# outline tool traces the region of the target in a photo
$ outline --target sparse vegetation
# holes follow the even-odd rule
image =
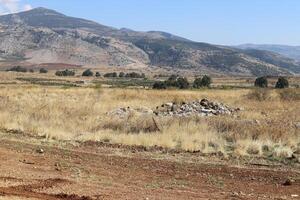
[[[118,77],[118,74],[115,72],[111,72],[113,73],[108,73],[104,74],[104,77],[109,78],[114,78]]]
[[[28,70],[26,68],[19,66],[15,66],[5,71],[21,72],[26,73]]]
[[[56,71],[55,75],[58,76],[75,76],[75,72],[67,69],[66,70],[60,71]]]

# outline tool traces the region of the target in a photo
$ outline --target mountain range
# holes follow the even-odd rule
[[[53,64],[58,63],[88,67],[126,67],[130,66],[141,67],[149,67],[153,66],[177,70],[187,70],[209,74],[257,76],[266,75],[291,75],[300,73],[300,61],[285,54],[280,54],[268,49],[224,46],[192,41],[169,33],[157,31],[141,32],[124,28],[120,29],[107,26],[88,20],[77,18],[67,16],[56,11],[44,8],[37,8],[29,11],[19,13],[0,16],[0,62],[2,66],[14,63],[24,63],[34,65],[49,63]]]

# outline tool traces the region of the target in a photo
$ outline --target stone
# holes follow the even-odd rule
[[[287,186],[291,186],[294,182],[295,184],[295,180],[294,180],[290,178],[286,179],[282,185]]]
[[[41,148],[39,149],[37,149],[36,152],[40,154],[43,154],[44,152],[45,151]]]

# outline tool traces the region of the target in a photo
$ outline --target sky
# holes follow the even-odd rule
[[[38,7],[44,7],[56,10],[70,16],[78,17],[92,20],[104,25],[120,28],[127,28],[139,31],[143,31],[158,30],[167,32],[187,38],[195,41],[226,45],[235,45],[247,43],[264,44],[275,44],[300,45],[300,0],[83,0],[0,0],[0,14],[4,14],[28,10]]]

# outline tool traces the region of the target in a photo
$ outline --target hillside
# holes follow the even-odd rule
[[[46,63],[63,63],[93,67],[112,66],[135,66],[140,67],[155,66],[189,70],[208,73],[234,75],[271,75],[290,74],[299,72],[300,64],[291,59],[286,58],[267,51],[253,52],[236,48],[194,42],[184,38],[167,33],[158,31],[140,32],[124,28],[118,29],[96,23],[88,20],[70,17],[52,10],[44,8],[37,8],[32,10],[15,14],[0,16],[0,57],[2,62],[19,61],[35,64]]]
[[[271,44],[272,45],[260,44],[243,44],[236,47],[243,49],[253,49],[264,50],[274,52],[285,56],[295,60],[300,61],[300,46],[279,45],[275,45]]]

